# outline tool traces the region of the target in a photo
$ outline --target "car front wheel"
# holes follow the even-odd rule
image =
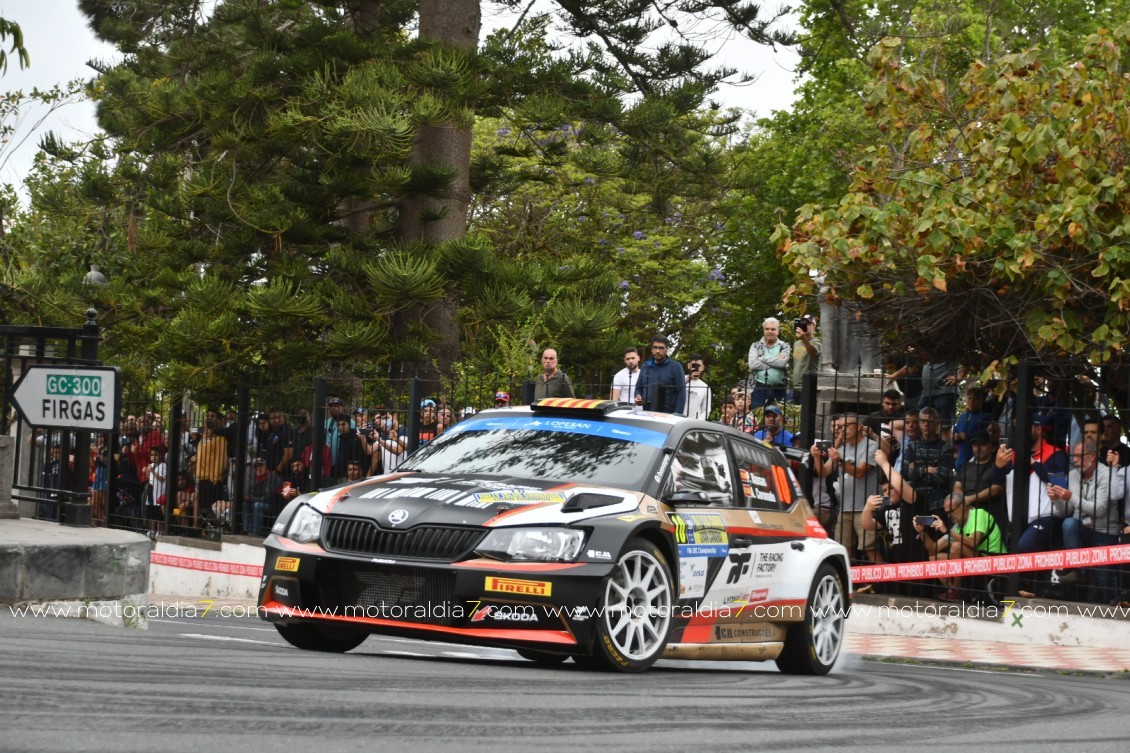
[[[581,663],[622,672],[636,672],[646,670],[661,656],[667,642],[672,610],[672,579],[666,558],[656,545],[643,539],[635,539],[630,542],[601,588],[595,643],[591,661]]]
[[[844,640],[846,616],[846,603],[842,579],[830,564],[824,563],[817,569],[806,604],[806,612],[803,620],[790,626],[783,651],[776,660],[777,667],[784,673],[807,675],[823,675],[829,672],[837,659]]]

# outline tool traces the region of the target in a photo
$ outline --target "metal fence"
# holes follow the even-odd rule
[[[767,406],[748,374],[710,374],[710,417],[777,444],[814,450],[812,462],[798,465],[822,524],[849,549],[856,564],[917,561],[931,556],[906,517],[938,514],[947,529],[953,525],[947,501],[958,482],[973,508],[987,511],[1007,551],[1034,551],[1118,543],[1125,520],[1124,497],[1106,453],[1115,450],[1122,477],[1130,460],[1120,419],[1130,385],[1112,385],[1090,369],[1074,374],[1062,366],[1024,363],[1012,380],[984,384],[945,376],[928,385],[875,372],[809,374],[802,390],[771,395]],[[212,537],[265,535],[288,499],[299,493],[394,469],[407,455],[452,424],[495,404],[495,394],[506,393],[512,406],[531,402],[534,383],[499,374],[451,374],[432,380],[386,373],[340,375],[269,388],[245,388],[230,396],[158,395],[124,404],[120,431],[88,436],[89,458],[66,450],[82,443],[64,432],[25,433],[22,498],[35,504],[34,515],[57,520],[59,499],[70,494],[63,468],[84,479],[94,523],[170,535]],[[1102,602],[1116,601],[1123,590],[1124,567],[1014,576],[991,587]],[[871,583],[875,591],[915,595],[986,591],[987,583],[916,581]],[[576,396],[608,398],[612,373],[572,374]],[[877,447],[915,493],[912,503],[901,502],[875,464]],[[991,470],[1002,442],[1015,453],[1004,473]],[[1079,504],[1052,504],[1048,489],[1074,490]],[[870,468],[856,479],[829,460],[837,458]],[[868,514],[877,524],[865,524],[863,510],[877,496]]]

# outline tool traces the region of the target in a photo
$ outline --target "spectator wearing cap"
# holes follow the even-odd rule
[[[973,451],[971,439],[974,435],[985,433],[989,424],[992,420],[991,414],[983,409],[985,397],[984,390],[978,386],[971,386],[966,389],[965,395],[966,401],[966,410],[958,417],[953,430],[952,439],[956,453],[955,470],[960,471],[973,455]]]
[[[280,509],[281,497],[280,498],[281,482],[278,475],[271,469],[265,456],[260,454],[252,460],[252,471],[247,479],[245,496],[246,502],[243,513],[243,530],[246,535],[257,536],[265,536],[268,527],[272,524]]]
[[[421,420],[418,437],[418,447],[423,447],[438,435],[442,430],[438,420],[437,403],[431,399],[424,399],[420,405],[421,415]]]
[[[510,395],[504,391],[497,391],[494,395],[494,408],[506,408],[510,407]]]
[[[817,332],[818,323],[816,318],[810,314],[806,314],[796,321],[804,326],[794,326],[795,342],[791,350],[792,365],[789,383],[789,390],[788,401],[793,402],[799,402],[801,392],[803,388],[803,378],[805,374],[818,372],[819,367],[822,344]]]
[[[370,475],[393,472],[403,459],[407,448],[407,431],[399,425],[397,413],[391,405],[385,405],[374,411],[373,451],[370,468]]]
[[[541,359],[543,372],[535,380],[534,401],[546,398],[569,398],[574,397],[574,392],[567,375],[558,368],[558,355],[556,349],[548,348],[543,351]]]
[[[797,437],[783,427],[784,419],[783,412],[780,406],[772,403],[765,406],[763,419],[765,427],[754,433],[754,437],[778,446],[794,447],[798,446]]]
[[[327,403],[328,413],[325,423],[325,440],[330,449],[331,457],[331,463],[334,467],[338,464],[340,440],[339,430],[340,420],[344,418],[350,428],[356,428],[348,414],[346,414],[343,400],[339,397],[330,397]]]
[[[955,472],[955,481],[960,483],[965,495],[965,500],[970,506],[988,511],[993,517],[1001,531],[1007,536],[1009,525],[1003,485],[992,473],[994,456],[997,445],[984,430],[970,436],[971,458],[961,469]]]

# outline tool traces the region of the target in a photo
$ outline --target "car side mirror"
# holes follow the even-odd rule
[[[726,503],[730,501],[730,496],[724,493],[690,489],[682,489],[674,492],[665,498],[665,502],[672,505],[699,505],[722,504]]]

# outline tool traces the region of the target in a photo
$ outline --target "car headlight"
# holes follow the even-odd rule
[[[584,539],[584,531],[564,528],[501,528],[491,530],[475,550],[479,555],[507,561],[574,561],[579,553]]]
[[[286,536],[294,541],[302,543],[310,543],[318,540],[323,519],[323,515],[311,507],[304,505],[299,508],[291,519],[287,528]]]

